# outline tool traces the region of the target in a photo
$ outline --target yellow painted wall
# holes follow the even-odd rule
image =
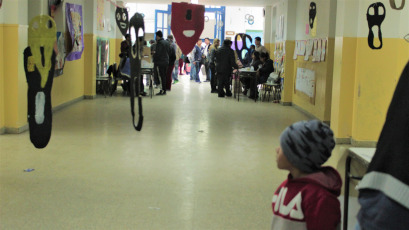
[[[96,35],[92,34],[84,34],[84,46],[85,46],[83,55],[85,59],[84,64],[84,95],[87,96],[95,96],[96,94],[96,39]]]
[[[4,90],[4,126],[8,128],[19,128],[27,124],[27,86],[23,64],[23,53],[24,49],[27,45],[27,26],[22,26],[11,24],[3,24],[3,48],[4,52],[3,55],[7,55],[7,58],[3,58]]]
[[[285,52],[286,50],[285,62],[284,66],[285,70],[284,74],[282,75],[284,79],[284,86],[283,88],[281,101],[284,103],[291,103],[293,99],[294,78],[294,63],[295,63],[291,54],[294,52],[295,46],[295,41],[288,40],[286,41],[285,42]]]
[[[64,66],[63,75],[54,78],[51,97],[52,99],[52,106],[55,107],[62,104],[78,98],[83,96],[84,94],[84,54],[82,54],[81,59],[73,61],[66,61]]]
[[[3,61],[4,61],[3,55],[4,57],[3,38],[3,24],[0,24],[0,129],[4,128],[5,126],[5,119],[4,96],[5,96],[4,91],[4,65]]]
[[[116,39],[109,39],[110,52],[109,53],[109,64],[112,65],[115,61],[116,63]]]
[[[331,110],[331,127],[333,130],[336,138],[350,138],[352,134],[353,104],[355,99],[354,95],[355,87],[356,50],[357,42],[357,38],[341,37],[337,37],[335,40],[335,53],[334,60],[333,83],[332,105]]]
[[[335,40],[332,38],[328,38],[326,60],[323,62],[312,62],[312,57],[310,57],[309,61],[304,61],[304,56],[299,56],[296,61],[292,60],[293,64],[293,72],[292,76],[294,80],[293,81],[295,82],[297,72],[297,68],[304,68],[309,69],[315,71],[315,85],[316,89],[315,94],[315,103],[311,103],[310,98],[306,95],[300,92],[294,92],[293,97],[293,103],[323,121],[330,121],[331,109],[332,83],[334,46]],[[287,74],[287,77],[292,75]]]
[[[121,53],[121,45],[122,39],[115,39],[115,43],[116,43],[115,47],[116,51],[114,52],[116,52],[115,57],[116,63],[119,64],[120,60],[119,54]]]
[[[386,38],[383,39],[383,48],[379,50],[374,50],[370,49],[367,42],[367,38],[357,38],[356,64],[355,97],[352,132],[353,139],[359,141],[374,141],[378,140],[379,135],[384,123],[386,115],[396,84],[405,65],[409,59],[409,52],[408,43],[402,39]]]

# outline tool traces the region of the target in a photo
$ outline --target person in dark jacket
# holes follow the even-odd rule
[[[229,97],[232,96],[232,92],[230,91],[229,82],[233,69],[237,69],[239,68],[235,60],[235,56],[234,52],[230,47],[232,42],[228,40],[224,40],[223,45],[222,47],[218,49],[215,53],[215,60],[216,68],[218,83],[218,96],[220,97],[224,97],[225,95]],[[226,92],[224,90],[225,88]]]
[[[243,63],[242,63],[244,67],[250,67],[253,60],[252,58],[253,54],[255,51],[255,45],[251,45],[250,48],[250,50],[245,54],[245,58],[243,59]]]
[[[258,96],[256,90],[256,85],[258,84],[262,84],[266,82],[269,76],[274,70],[274,63],[270,58],[268,53],[261,53],[260,55],[260,59],[262,63],[262,67],[257,70],[257,76],[256,80],[258,81],[252,80],[251,83],[250,94],[249,98],[254,99]]]
[[[173,41],[173,35],[168,35],[166,42],[167,41],[168,41],[170,48],[169,58],[169,62],[166,74],[166,78],[167,84],[166,89],[170,91],[171,90],[172,80],[172,74],[173,72],[176,59],[176,49],[177,49],[176,45]]]
[[[156,39],[157,41],[156,50],[154,54],[153,59],[154,64],[158,67],[159,73],[162,83],[162,90],[156,95],[166,95],[166,74],[169,63],[170,47],[169,43],[165,40],[163,38],[163,34],[160,30],[156,32]]]
[[[160,83],[158,71],[158,68],[155,63],[154,66],[154,82],[156,86],[154,87],[157,88],[160,84]],[[155,40],[153,39],[149,41],[150,45],[152,60],[153,62],[153,57],[156,51],[156,45],[157,45]]]
[[[248,65],[254,69],[254,71],[257,71],[260,65],[262,65],[262,63],[260,59],[260,54],[258,51],[254,51],[252,55],[252,60],[250,64]],[[240,80],[242,82],[243,86],[243,94],[246,95],[247,95],[248,90],[250,87],[251,82],[251,78],[249,77],[241,77]]]

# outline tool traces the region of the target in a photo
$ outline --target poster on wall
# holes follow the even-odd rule
[[[102,31],[103,31],[105,26],[104,17],[104,0],[98,0],[97,3],[97,30]]]
[[[68,47],[67,48],[67,53],[66,60],[69,61],[80,59],[84,48],[83,37],[83,27],[82,10],[82,6],[74,4],[66,3],[66,15],[67,27],[69,34],[67,42]]]
[[[57,48],[58,52],[57,52],[55,68],[54,75],[55,77],[63,74],[63,70],[65,62],[65,55],[66,57],[65,48],[65,40],[62,32],[57,32]]]
[[[315,88],[316,83],[315,76],[315,71],[303,68],[297,68],[296,82],[295,87],[295,92],[299,91],[305,94],[312,99],[310,103],[315,103]]]

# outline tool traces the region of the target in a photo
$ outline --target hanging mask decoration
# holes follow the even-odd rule
[[[311,29],[315,28],[314,27],[314,23],[316,16],[317,11],[316,7],[316,3],[315,2],[311,2],[310,4],[309,13],[309,24]]]
[[[127,34],[129,26],[129,21],[128,12],[126,8],[121,8],[117,7],[115,12],[115,16],[117,25],[123,36],[124,36]]]
[[[54,46],[56,39],[56,25],[53,19],[47,15],[42,15],[34,18],[30,21],[28,32],[28,46],[24,51],[24,65],[28,87],[28,92],[27,96],[28,102],[28,117],[30,136],[30,140],[36,148],[43,148],[47,146],[51,136],[52,119],[51,102],[51,91],[53,80],[55,66],[56,54],[54,51]]]
[[[385,18],[386,12],[385,7],[382,2],[379,2],[372,4],[368,7],[367,14],[368,27],[369,27],[368,43],[369,47],[373,49],[381,49],[383,45],[382,38],[382,36],[381,25]],[[378,36],[380,43],[381,44],[377,47],[374,46],[374,35],[373,30],[372,30],[374,26],[378,26]],[[370,9],[373,8],[373,14],[370,14]],[[381,15],[379,9],[382,8],[382,10]]]
[[[129,33],[131,36],[135,33],[135,45],[132,47],[130,47],[131,51],[130,60],[131,67],[130,88],[131,112],[133,121],[133,125],[136,130],[139,131],[142,129],[143,120],[142,105],[141,86],[142,82],[141,69],[141,62],[143,50],[143,46],[145,30],[143,16],[137,12],[130,20],[129,27]],[[138,95],[139,117],[138,123],[139,124],[135,125],[135,110],[134,112],[135,103],[134,101],[135,95]],[[140,35],[139,32],[141,29],[144,35]]]
[[[180,48],[185,55],[191,52],[199,38],[204,28],[204,24],[205,8],[203,5],[190,4],[186,3],[176,3],[172,2],[172,12],[171,29],[176,41],[177,41]]]
[[[2,6],[2,0],[0,0],[0,10]]]
[[[405,4],[405,0],[402,0],[401,6],[399,7],[396,6],[396,2],[395,1],[397,0],[390,0],[390,4],[392,9],[398,10],[402,10],[404,8]]]
[[[243,62],[244,64],[243,57],[243,51],[247,51],[246,53],[250,52],[250,47],[247,46],[247,38],[250,42],[249,44],[253,43],[252,42],[252,39],[250,35],[242,33],[240,33],[235,36],[234,46],[235,44],[235,50],[242,64]],[[240,36],[242,42],[242,46],[241,49],[238,45],[238,42]]]

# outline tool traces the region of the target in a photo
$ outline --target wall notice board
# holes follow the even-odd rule
[[[306,95],[310,98],[310,102],[315,105],[315,96],[316,86],[315,75],[315,71],[303,68],[297,68],[297,72],[295,86],[295,93],[302,93]]]

